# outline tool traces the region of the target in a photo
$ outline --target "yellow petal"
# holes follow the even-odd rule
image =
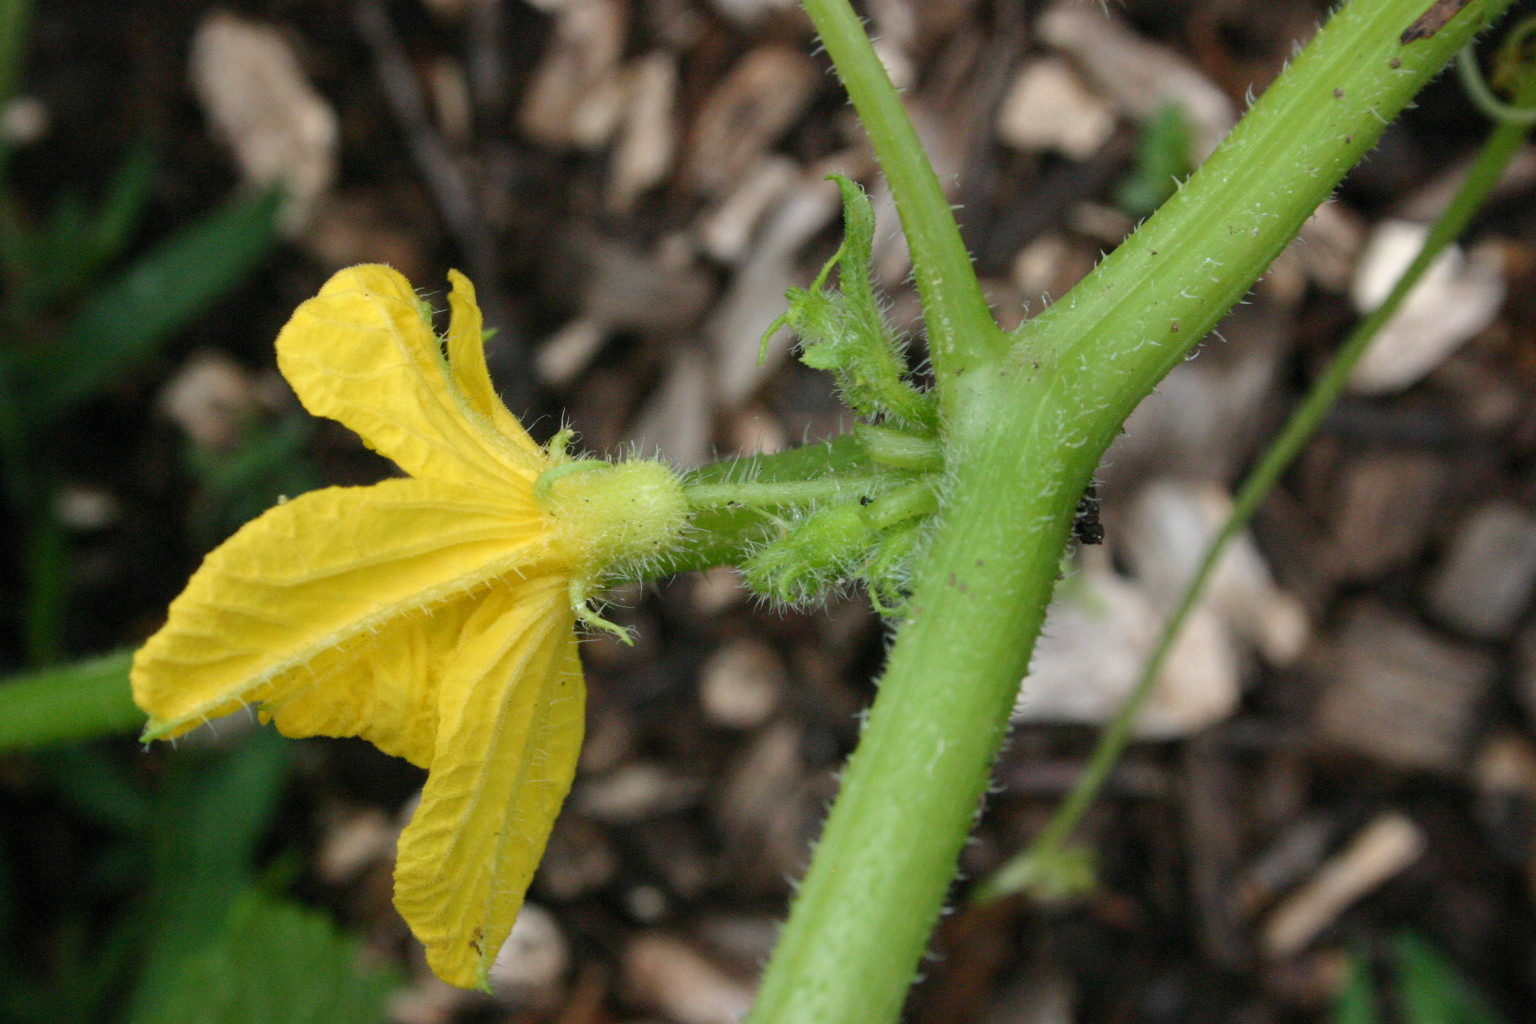
[[[419,806],[399,842],[395,881],[395,904],[427,951],[429,965],[442,980],[464,987],[485,987],[492,962],[511,929],[574,773],[583,725],[584,690],[566,584],[554,577],[518,590],[498,590],[481,603],[466,626],[462,646],[440,689],[438,747]]]
[[[541,451],[516,418],[506,408],[494,390],[485,359],[483,318],[477,303],[473,284],[455,269],[447,273],[452,286],[448,301],[451,315],[447,338],[447,346],[450,369],[459,389],[474,410],[491,423],[493,429],[531,454],[540,457]]]
[[[265,512],[209,555],[171,607],[166,625],[136,654],[131,675],[135,700],[151,718],[146,738],[169,737],[248,703],[283,700],[304,683],[307,666],[329,652],[363,641],[402,616],[415,615],[503,576],[538,575],[549,570],[548,524],[530,495],[485,494],[465,486],[397,478],[367,488],[331,488],[310,493]]]
[[[362,265],[337,272],[314,298],[301,305],[276,339],[279,367],[309,412],[345,423],[368,444],[413,476],[482,485],[512,478],[530,479],[539,472],[543,461],[522,441],[499,434],[453,381],[439,343],[404,277],[382,265]]]
[[[422,768],[430,767],[436,740],[439,685],[458,648],[464,624],[483,595],[473,593],[411,615],[400,616],[375,635],[364,635],[351,643],[328,651],[307,663],[297,676],[291,695],[266,703],[262,719],[272,721],[283,735],[293,738],[320,736],[361,737],[393,756],[400,756]],[[495,585],[517,585],[515,580]]]

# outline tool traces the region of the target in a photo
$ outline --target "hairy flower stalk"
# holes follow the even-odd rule
[[[587,609],[586,598],[610,572],[630,571],[670,549],[685,526],[687,507],[677,477],[662,463],[574,461],[565,453],[563,437],[541,449],[497,398],[485,366],[481,315],[468,280],[451,271],[450,324],[445,342],[434,336],[428,314],[403,277],[387,267],[368,265],[341,271],[296,312],[277,339],[279,367],[309,411],[340,421],[410,475],[368,487],[323,489],[271,508],[210,554],[171,607],[166,625],[136,654],[131,675],[135,700],[149,716],[145,739],[169,738],[250,705],[288,737],[358,736],[429,771],[419,808],[399,840],[394,900],[440,977],[455,985],[484,988],[491,963],[509,932],[573,776],[583,728],[584,690],[575,626],[578,619],[606,626]]]

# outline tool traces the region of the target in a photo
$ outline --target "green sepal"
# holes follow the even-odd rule
[[[910,587],[912,563],[922,536],[920,520],[910,520],[882,535],[862,574],[873,606],[878,613],[887,617],[897,617],[902,614]]]
[[[872,464],[891,470],[891,485],[861,498],[797,509],[775,518],[767,530],[770,539],[742,564],[745,582],[757,592],[778,602],[800,606],[861,579],[868,586],[872,602],[882,614],[894,614],[904,598],[907,567],[920,535],[920,526],[938,506],[936,474],[945,467],[935,400],[910,382],[904,346],[886,324],[871,274],[875,221],[873,206],[861,186],[846,177],[831,175],[842,195],[845,230],[843,242],[809,287],[787,292],[788,308],[763,338],[786,326],[800,339],[799,358],[808,366],[832,373],[845,403],[864,420],[855,429],[856,444]],[[837,288],[826,285],[834,267],[838,272]]]
[[[809,289],[792,289],[787,293],[788,309],[769,329],[768,335],[786,325],[800,338],[800,358],[806,365],[832,373],[847,404],[859,415],[870,418],[889,417],[908,424],[932,427],[938,422],[935,402],[906,379],[909,372],[904,346],[886,324],[871,277],[875,220],[872,204],[858,183],[841,176],[831,175],[843,195],[845,239]],[[839,288],[830,290],[825,283],[834,266],[839,270]]]
[[[756,552],[741,567],[744,581],[755,591],[775,601],[791,605],[803,605],[823,597],[829,591],[846,583],[855,573],[876,540],[876,533],[861,514],[863,508],[853,501],[824,507],[783,521],[779,537]]]
[[[938,505],[934,479],[917,478],[874,499],[843,501],[779,519],[777,537],[755,553],[742,564],[743,579],[753,590],[777,602],[801,607],[860,580],[866,585],[874,608],[883,615],[899,615],[909,580],[911,561],[922,535],[921,528]]]
[[[860,512],[866,524],[875,530],[883,530],[907,521],[927,517],[939,508],[938,482],[933,477],[926,477],[912,480],[891,490],[862,508]]]

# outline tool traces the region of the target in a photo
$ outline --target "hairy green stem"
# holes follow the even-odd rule
[[[766,507],[776,507],[792,494],[810,504],[824,497],[856,496],[853,482],[870,479],[880,473],[861,443],[852,434],[778,453],[723,460],[697,468],[684,477],[684,487],[692,508],[692,528],[677,547],[636,573],[636,580],[741,563],[771,536],[771,513],[761,506],[740,501],[744,488],[753,489]]]
[[[1528,135],[1532,121],[1504,119],[1492,130],[1458,191],[1428,232],[1421,250],[1400,277],[1385,300],[1358,325],[1241,486],[1227,520],[1210,542],[1125,702],[1104,729],[1074,790],[1030,845],[975,890],[973,901],[984,902],[1021,890],[1050,871],[1050,865],[1063,863],[1059,853],[1104,785],[1133,736],[1135,725],[1188,619],[1197,605],[1228,544],[1247,526],[1263,500],[1315,432],[1346,387],[1352,373],[1377,333],[1392,317],[1433,262],[1465,228],[1480,209]],[[1519,111],[1530,112],[1524,105],[1536,100],[1536,76],[1527,75]],[[1459,59],[1464,62],[1476,59],[1468,47]]]
[[[1513,105],[1505,103],[1495,95],[1480,70],[1474,48],[1469,47],[1460,55],[1456,66],[1460,82],[1471,100],[1489,118],[1507,125],[1522,125],[1528,127],[1536,124],[1536,107],[1517,102]],[[1536,32],[1536,21],[1526,21],[1508,35],[1500,51],[1518,61],[1523,56],[1522,51]]]
[[[910,249],[916,283],[922,301],[930,357],[937,370],[953,374],[1004,351],[1006,339],[991,316],[943,189],[897,94],[860,21],[847,0],[806,0],[804,5],[866,129],[893,193]],[[941,407],[947,404],[945,389],[940,388]]]
[[[128,679],[132,651],[121,651],[83,662],[0,680],[0,754],[111,734],[129,734],[142,727],[144,717],[132,701]]]
[[[1474,0],[1434,36],[1405,46],[1398,37],[1423,11],[1425,0],[1355,0],[1338,13],[1177,196],[1059,303],[1020,331],[1007,353],[985,344],[935,361],[950,479],[880,690],[749,1020],[753,1024],[886,1024],[895,1020],[954,873],[1044,615],[1075,506],[1099,458],[1128,412],[1240,297],[1424,82],[1509,0]],[[890,89],[871,49],[853,45],[840,0],[805,0],[825,40],[845,82],[876,92]],[[854,95],[887,173],[916,157],[895,93],[880,102]],[[955,272],[924,284],[930,322],[946,329],[947,288],[971,289]],[[933,266],[929,242],[903,214],[917,266]],[[891,176],[899,204],[927,178]]]
[[[684,495],[691,507],[705,507],[739,505],[760,508],[770,508],[812,504],[820,501],[861,496],[873,497],[889,489],[900,481],[893,473],[839,476],[816,479],[786,481],[701,484],[684,484]]]

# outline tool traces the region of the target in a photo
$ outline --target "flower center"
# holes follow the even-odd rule
[[[555,522],[558,541],[568,550],[581,575],[596,575],[618,568],[640,565],[665,553],[672,547],[687,521],[687,503],[675,472],[661,462],[639,460],[614,464],[593,460],[582,460],[553,467],[543,475],[535,492]]]

